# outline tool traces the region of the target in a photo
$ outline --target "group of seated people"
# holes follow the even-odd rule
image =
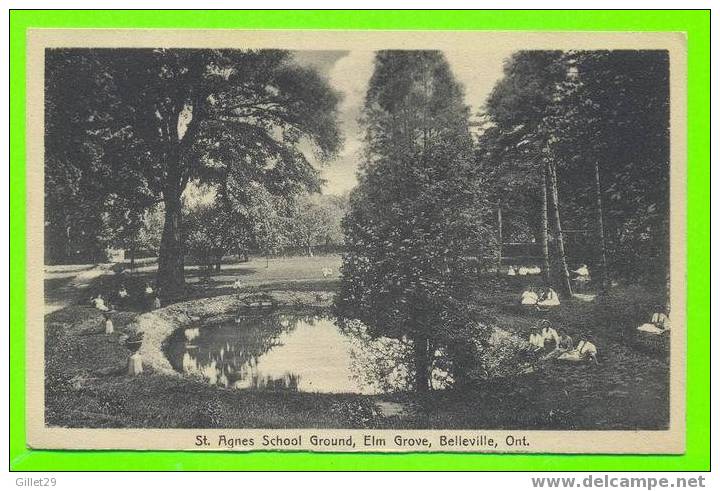
[[[110,298],[114,298],[114,303],[120,306],[127,304],[130,300],[131,296],[124,284],[121,284],[119,288],[115,294],[106,297],[100,294],[90,299],[91,304],[98,310],[105,312],[113,311],[115,307],[114,305],[110,303]],[[147,304],[153,308],[160,308],[160,301],[153,288],[149,283],[146,283],[142,294]]]
[[[644,323],[637,327],[637,331],[656,335],[660,335],[670,331],[670,323],[667,310],[661,306],[658,306],[651,317],[650,322]]]
[[[561,305],[558,295],[552,287],[546,287],[538,289],[532,286],[528,286],[522,293],[520,299],[520,304],[523,306],[532,306],[540,309],[553,307]]]
[[[520,276],[531,275],[537,275],[542,272],[541,268],[537,266],[508,266],[507,276],[514,276],[518,275]]]
[[[582,338],[575,347],[571,337],[567,334],[561,335],[553,328],[547,320],[543,320],[529,335],[528,344],[528,348],[533,352],[545,351],[546,353],[540,358],[543,360],[549,360],[554,359],[559,361],[578,362],[584,362],[589,361],[598,364],[597,357],[598,351],[596,345],[589,341]]]

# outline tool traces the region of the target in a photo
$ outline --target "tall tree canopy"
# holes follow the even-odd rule
[[[518,204],[527,211],[526,220],[538,239],[542,214],[550,208],[554,242],[559,246],[560,215],[565,228],[582,231],[584,239],[571,241],[568,252],[578,262],[587,262],[603,277],[606,254],[609,268],[617,275],[631,276],[640,270],[657,269],[658,273],[667,269],[669,146],[669,100],[667,51],[621,51],[524,51],[516,53],[507,61],[504,75],[487,100],[485,116],[489,126],[479,141],[478,157],[492,172],[496,193],[512,207]],[[544,206],[541,197],[546,190],[550,195]]]
[[[182,289],[184,282],[183,268],[181,195],[190,180],[219,183],[221,187],[233,186],[236,193],[251,186],[264,186],[271,194],[290,194],[319,187],[319,175],[303,149],[309,149],[320,162],[333,157],[341,142],[336,120],[339,97],[315,71],[294,64],[290,52],[278,50],[138,49],[62,49],[47,51],[46,74],[48,86],[47,165],[51,166],[58,159],[76,166],[79,160],[90,160],[96,166],[87,172],[104,185],[112,184],[118,191],[138,193],[164,202],[165,221],[159,256],[158,283],[165,294],[173,294]],[[81,150],[84,159],[76,158]]]
[[[350,210],[344,221],[346,248],[342,266],[343,280],[336,302],[341,316],[363,320],[372,334],[411,339],[415,352],[415,384],[418,391],[428,390],[431,359],[437,348],[450,338],[447,334],[468,321],[461,306],[468,292],[467,256],[476,254],[488,233],[482,215],[488,206],[482,193],[483,186],[472,157],[472,140],[468,127],[469,110],[463,101],[463,91],[455,80],[442,53],[434,51],[385,51],[377,53],[364,107],[365,151],[358,186],[351,195]]]

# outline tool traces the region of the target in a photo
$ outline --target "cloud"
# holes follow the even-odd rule
[[[339,117],[341,129],[345,137],[345,144],[340,155],[323,170],[323,177],[328,180],[324,190],[331,194],[342,193],[353,187],[356,183],[355,175],[358,163],[362,139],[362,132],[357,120],[361,113],[368,86],[373,71],[374,51],[351,51],[345,56],[337,60],[329,71],[328,76],[331,86],[343,94],[343,99],[339,108]]]
[[[375,53],[371,51],[351,51],[335,61],[327,72],[331,86],[342,93],[344,98],[339,107],[339,116],[341,128],[345,137],[345,145],[340,155],[322,170],[323,176],[327,181],[323,192],[331,194],[342,193],[352,188],[357,183],[356,174],[363,135],[357,121],[361,113],[370,78],[374,69],[373,62]],[[473,118],[481,109],[494,86],[503,75],[503,61],[512,54],[514,50],[500,47],[493,47],[486,49],[449,50],[444,52],[454,76],[464,87],[466,104],[470,106]]]
[[[482,108],[496,83],[503,75],[503,63],[515,50],[495,47],[490,50],[448,50],[444,52],[452,71],[456,78],[465,87],[465,103],[470,106],[472,115],[476,115]]]

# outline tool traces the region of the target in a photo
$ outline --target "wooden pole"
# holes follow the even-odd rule
[[[550,286],[550,268],[548,239],[548,197],[547,188],[548,184],[547,169],[547,165],[543,164],[543,180],[541,188],[542,207],[541,220],[541,243],[543,259],[543,275],[545,286]]]
[[[502,203],[498,202],[497,211],[498,231],[498,235],[497,242],[498,240],[497,257],[497,274],[501,276],[502,268],[502,247],[503,243],[502,226],[502,217],[501,204]]]
[[[599,169],[599,163],[596,159],[595,164],[595,183],[596,205],[596,221],[598,245],[598,270],[600,281],[600,286],[599,290],[601,295],[605,294],[607,290],[607,270],[606,257],[605,240],[603,220],[603,215],[602,196]]]

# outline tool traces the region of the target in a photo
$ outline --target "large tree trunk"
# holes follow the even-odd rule
[[[569,299],[572,295],[572,287],[565,253],[564,242],[560,218],[557,177],[555,165],[548,161],[546,165],[548,173],[550,186],[550,195],[553,212],[553,226],[556,237],[558,260],[560,271],[560,276],[559,293],[564,297]]]
[[[550,286],[550,266],[548,240],[548,197],[547,188],[548,184],[547,165],[543,165],[543,178],[541,194],[541,204],[542,208],[541,217],[541,247],[543,259],[543,278],[546,286]]]
[[[182,247],[182,218],[181,191],[165,192],[165,221],[161,240],[158,263],[157,283],[162,297],[166,298],[182,294],[184,290],[184,257]]]
[[[608,283],[607,274],[605,239],[603,220],[603,214],[602,195],[598,161],[596,159],[595,164],[595,183],[596,205],[596,225],[598,254],[597,265],[599,284],[599,291],[601,295],[605,295]]]
[[[417,334],[413,340],[415,368],[415,390],[419,393],[426,393],[429,389],[429,368],[430,364],[429,357],[428,340],[426,336]]]

